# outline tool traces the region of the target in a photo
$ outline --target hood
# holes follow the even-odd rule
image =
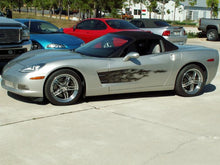
[[[0,17],[0,26],[3,27],[20,27],[25,26],[23,24],[12,19],[7,18],[3,17]]]
[[[28,52],[21,55],[9,62],[11,66],[12,64],[18,63],[25,66],[28,65],[43,63],[48,63],[56,61],[68,60],[77,59],[84,59],[93,58],[95,57],[91,57],[79,54],[72,51],[62,50],[34,50],[29,52]]]
[[[36,41],[41,44],[44,48],[45,49],[47,49],[47,45],[52,44],[60,44],[65,45],[67,49],[74,49],[78,47],[83,43],[84,43],[83,40],[80,39],[76,37],[62,33],[54,33],[50,34],[31,34],[30,37],[32,41]]]

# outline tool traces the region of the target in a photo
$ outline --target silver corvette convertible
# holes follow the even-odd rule
[[[1,86],[11,92],[19,95],[31,97],[44,97],[53,104],[58,105],[67,105],[76,103],[81,97],[86,96],[104,95],[113,94],[148,91],[173,90],[179,95],[184,96],[195,96],[201,94],[205,85],[210,83],[216,75],[219,61],[219,55],[217,50],[199,46],[177,46],[166,40],[161,36],[145,32],[125,31],[123,32],[111,33],[101,37],[73,51],[55,50],[38,50],[29,52],[22,55],[9,62],[3,69]]]

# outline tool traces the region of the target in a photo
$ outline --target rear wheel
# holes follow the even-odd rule
[[[78,101],[82,94],[82,82],[78,74],[73,71],[68,69],[63,69],[65,70],[60,70],[55,72],[50,76],[46,82],[45,87],[45,95],[46,97],[52,104],[57,105],[70,105],[75,103]]]
[[[207,39],[211,41],[215,41],[218,40],[218,33],[216,29],[209,29],[207,32]]]
[[[188,65],[181,70],[178,75],[176,80],[175,89],[176,93],[179,95],[187,97],[194,96],[201,94],[205,85],[206,77],[205,72],[198,66],[194,64],[190,64],[192,65]]]

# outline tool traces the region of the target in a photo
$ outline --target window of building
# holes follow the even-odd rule
[[[134,15],[140,15],[141,14],[141,10],[135,9],[134,10]]]

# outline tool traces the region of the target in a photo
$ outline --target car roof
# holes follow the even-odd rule
[[[146,39],[155,39],[159,40],[164,38],[163,37],[159,35],[154,34],[149,32],[143,31],[122,31],[118,32],[112,33],[115,34],[121,35],[132,38],[136,40],[140,40],[148,38]]]
[[[137,21],[142,21],[145,25],[145,27],[151,28],[164,27],[169,25],[170,26],[165,20],[159,19],[134,19],[130,21],[131,23]],[[157,22],[161,22],[164,23],[164,26],[159,26],[155,23]]]
[[[147,39],[152,40],[162,40],[166,51],[174,50],[178,49],[178,46],[177,46],[165,39],[161,36],[156,34],[144,31],[119,31],[121,32],[116,32],[111,34],[115,34],[128,37],[133,39],[137,41],[139,40],[143,40]]]
[[[156,20],[160,21],[164,21],[166,20],[152,18],[144,18],[140,19],[136,18],[132,20],[140,20],[147,21],[145,20],[150,21],[155,21]]]
[[[29,22],[27,21],[36,22],[46,22],[48,21],[37,19],[33,19],[23,18],[14,19],[17,20],[15,21],[24,22]]]
[[[89,18],[84,20],[103,20],[101,21],[110,20],[122,20],[124,19],[111,18]]]

